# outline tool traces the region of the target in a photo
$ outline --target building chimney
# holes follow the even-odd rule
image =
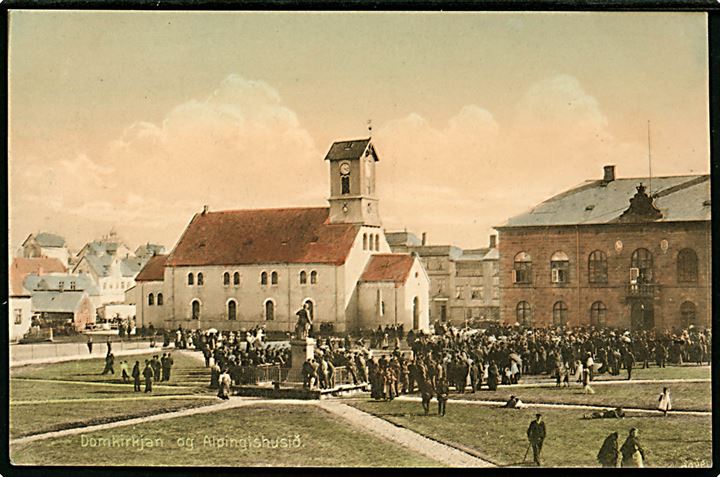
[[[615,180],[615,166],[613,165],[605,165],[604,168],[604,173],[603,182],[607,183],[611,182]]]
[[[208,205],[204,205],[203,208],[202,215],[206,215],[207,214],[209,210],[209,206]]]
[[[425,232],[422,233],[421,245],[424,246],[427,244],[427,233]]]
[[[489,247],[492,249],[496,248],[496,242],[497,236],[493,234],[492,233],[489,237],[490,242],[489,243]]]

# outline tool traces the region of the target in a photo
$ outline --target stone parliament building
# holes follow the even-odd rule
[[[587,325],[642,329],[673,329],[692,325],[702,328],[711,327],[711,212],[709,175],[652,177],[652,191],[648,179],[615,178],[614,166],[605,166],[603,180],[591,180],[545,201],[526,213],[512,218],[496,228],[499,232],[501,320],[509,324],[520,323],[538,326],[557,325]]]

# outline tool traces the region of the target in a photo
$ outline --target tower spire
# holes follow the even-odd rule
[[[369,134],[369,137],[372,138],[372,119],[368,119],[367,122],[367,126]]]

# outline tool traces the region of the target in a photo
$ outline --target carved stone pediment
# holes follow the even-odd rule
[[[630,200],[630,206],[618,217],[617,222],[631,222],[654,221],[660,219],[663,215],[661,211],[654,205],[652,197],[646,193],[646,188],[641,182],[636,188],[637,192]]]

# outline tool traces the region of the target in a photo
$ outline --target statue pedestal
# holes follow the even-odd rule
[[[314,357],[314,353],[316,340],[312,338],[304,338],[299,339],[294,339],[290,340],[292,359],[292,366],[288,374],[288,381],[303,383],[302,369],[304,362],[308,359]]]

